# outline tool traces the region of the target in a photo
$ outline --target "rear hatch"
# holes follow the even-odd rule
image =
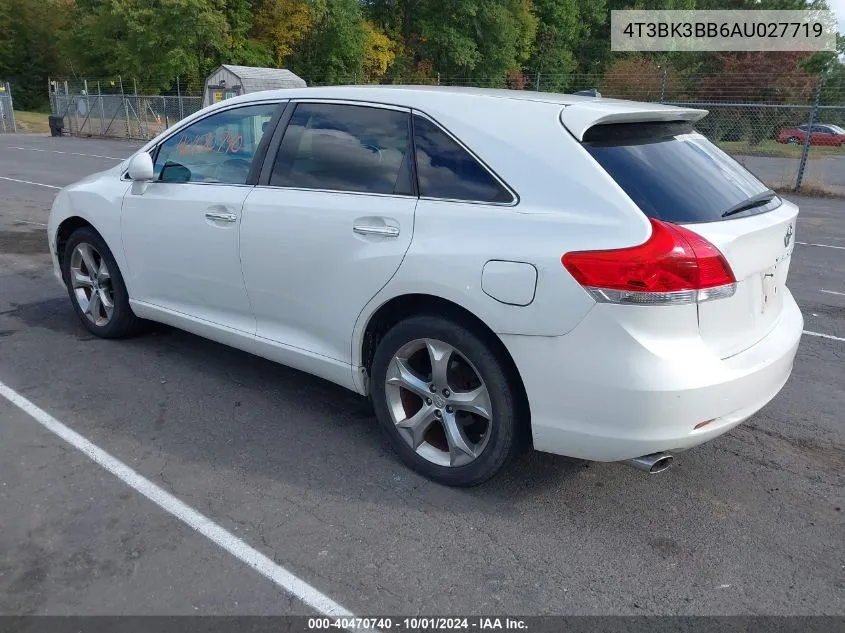
[[[654,121],[644,112],[645,121],[603,122],[588,128],[580,117],[572,117],[584,147],[650,219],[682,226],[703,238],[721,251],[733,272],[736,282],[735,292],[708,300],[697,300],[699,331],[704,343],[722,358],[734,355],[752,346],[766,336],[776,325],[782,312],[786,281],[795,240],[796,206],[783,200],[747,170],[693,129],[693,116],[688,114],[679,121],[665,121],[670,117],[661,110],[662,121]]]

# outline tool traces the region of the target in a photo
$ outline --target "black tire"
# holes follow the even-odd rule
[[[799,139],[796,137],[791,137],[787,140],[787,144],[791,144],[795,145],[799,144]]]
[[[97,337],[109,339],[126,337],[138,331],[142,322],[131,310],[128,293],[120,271],[112,253],[103,239],[95,230],[89,227],[82,227],[73,232],[66,243],[65,251],[61,254],[62,260],[62,272],[71,302],[82,324]],[[106,265],[110,279],[109,289],[113,304],[112,314],[107,323],[99,325],[86,315],[71,281],[71,263],[73,251],[81,244],[90,244]]]
[[[371,397],[378,421],[394,450],[410,468],[430,479],[449,486],[466,487],[480,484],[494,476],[523,446],[520,400],[505,365],[485,339],[458,322],[431,315],[420,315],[400,322],[387,332],[378,344],[372,364]],[[419,455],[399,433],[391,415],[386,388],[387,372],[397,352],[407,344],[418,339],[435,339],[450,345],[471,364],[486,386],[492,407],[488,441],[480,454],[470,463],[460,466],[444,466],[436,464]]]

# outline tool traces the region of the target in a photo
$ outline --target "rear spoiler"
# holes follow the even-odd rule
[[[642,103],[591,99],[564,107],[560,115],[561,123],[578,141],[582,141],[587,130],[594,126],[611,123],[666,122],[675,121],[696,122],[708,114],[707,110]]]

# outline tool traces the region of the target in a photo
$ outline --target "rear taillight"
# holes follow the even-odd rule
[[[653,233],[646,242],[638,246],[612,250],[569,252],[562,257],[562,263],[569,272],[597,301],[645,305],[674,305],[700,302],[732,296],[736,289],[736,279],[724,255],[712,244],[702,237],[678,225],[651,219]]]

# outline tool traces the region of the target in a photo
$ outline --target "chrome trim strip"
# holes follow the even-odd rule
[[[610,289],[588,286],[583,287],[594,300],[600,303],[607,303],[627,305],[652,306],[684,305],[695,304],[732,297],[736,293],[737,282],[720,286],[703,289],[660,292]]]
[[[400,230],[398,227],[390,226],[353,226],[353,232],[360,235],[375,235],[385,237],[395,237],[400,234]]]
[[[409,198],[416,199],[416,196],[409,194],[390,194],[370,192],[339,190],[312,188],[298,187],[277,186],[269,185],[256,185],[255,188],[260,189],[269,189],[295,191],[311,192],[365,196],[374,196],[388,198],[408,199]]]
[[[398,111],[410,114],[413,109],[408,106],[403,106],[394,104],[360,100],[348,99],[336,99],[324,97],[319,98],[303,97],[294,97],[287,100],[291,103],[300,104],[307,104],[312,103],[317,104],[346,105]]]

